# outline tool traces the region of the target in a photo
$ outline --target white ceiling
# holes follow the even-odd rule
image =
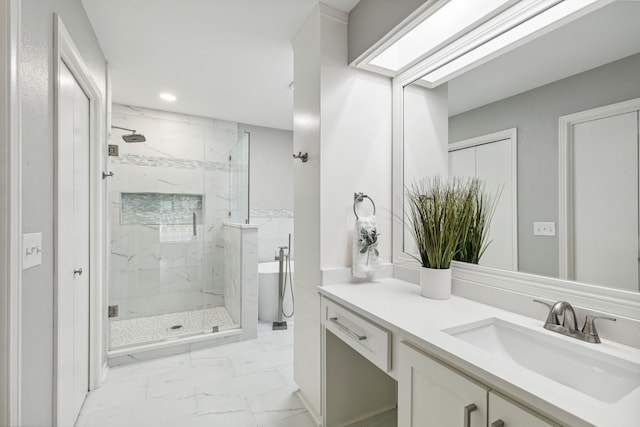
[[[293,55],[291,40],[319,1],[313,0],[81,0],[111,68],[113,102],[184,113],[282,129],[293,129],[293,92],[289,87],[293,79]],[[514,95],[636,53],[640,52],[640,1],[618,1],[489,62],[449,82],[449,113],[453,115]],[[360,0],[322,0],[329,5],[348,13]],[[179,98],[174,104],[163,101],[157,96],[162,92],[171,92]]]
[[[452,116],[535,88],[640,52],[640,1],[619,1],[609,5],[499,57],[454,79],[449,82],[449,115]]]
[[[290,130],[293,123],[293,93],[289,86],[293,79],[293,54],[291,40],[317,4],[317,0],[81,0],[111,68],[113,102]],[[326,4],[349,13],[359,0],[322,0]],[[177,96],[177,101],[171,104],[158,98],[161,92],[169,92]]]

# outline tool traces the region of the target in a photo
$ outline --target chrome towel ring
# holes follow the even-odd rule
[[[376,212],[376,208],[375,204],[371,198],[367,195],[361,192],[357,192],[359,193],[354,193],[354,198],[353,209],[356,219],[360,219],[356,211],[356,202],[363,202],[364,198],[369,199],[373,207],[373,214],[374,216]]]

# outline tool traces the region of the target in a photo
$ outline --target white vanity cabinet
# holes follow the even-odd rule
[[[398,426],[409,427],[437,426],[448,427],[487,427],[487,388],[438,362],[420,351],[403,342],[399,352],[400,362],[398,385]]]
[[[322,298],[321,303],[323,394],[322,400],[323,412],[323,427],[338,427],[354,425],[388,412],[394,415],[397,399],[397,383],[389,373],[392,366],[392,332],[377,324],[326,298]]]
[[[403,342],[399,351],[400,363],[398,382],[398,426],[416,427],[429,426],[454,427],[555,427],[558,426],[531,411],[503,397],[486,386],[438,361],[407,343]]]
[[[556,427],[558,424],[553,423],[535,414],[528,409],[523,407],[493,391],[490,391],[488,400],[489,414],[488,419],[489,427],[515,427],[519,426],[536,427]]]

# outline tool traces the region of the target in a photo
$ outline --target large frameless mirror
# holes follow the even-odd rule
[[[397,191],[421,176],[438,174],[452,176],[477,176],[485,182],[489,191],[503,190],[491,226],[491,244],[479,264],[487,267],[571,280],[634,292],[639,290],[639,185],[640,37],[640,1],[616,1],[581,16],[434,87],[421,79],[401,87],[402,149],[395,152],[402,157],[402,173],[395,175]],[[412,238],[404,225],[400,252],[412,252]],[[396,209],[402,210],[403,202],[396,196]],[[396,216],[406,222],[406,215],[399,211]],[[404,262],[400,255],[395,262]]]

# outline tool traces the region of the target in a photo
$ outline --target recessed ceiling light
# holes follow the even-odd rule
[[[177,99],[175,95],[167,93],[161,93],[160,96],[160,98],[166,101],[176,101],[176,99]]]

